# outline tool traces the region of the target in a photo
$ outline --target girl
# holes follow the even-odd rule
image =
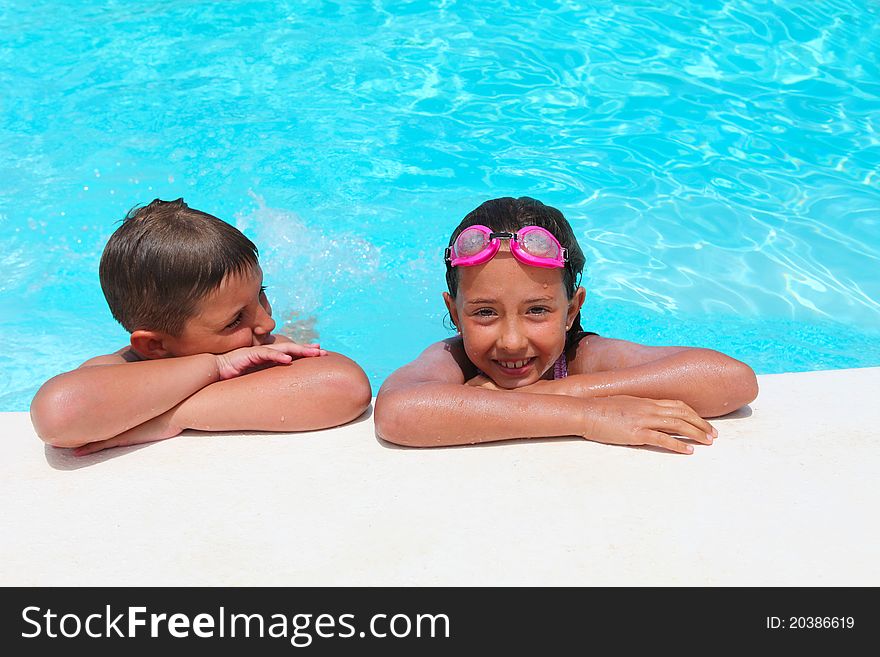
[[[604,337],[582,330],[579,317],[586,291],[578,284],[585,260],[570,225],[559,211],[531,198],[507,198],[489,200],[467,215],[453,233],[445,254],[448,291],[443,298],[459,335],[429,346],[416,360],[396,370],[381,387],[375,404],[375,425],[380,438],[406,446],[460,445],[520,438],[575,436],[609,444],[648,445],[686,454],[694,450],[689,441],[711,445],[718,431],[702,418],[726,414],[754,400],[758,392],[755,374],[749,366],[713,350],[681,347],[652,347]]]

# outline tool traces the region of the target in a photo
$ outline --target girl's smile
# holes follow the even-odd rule
[[[537,358],[532,357],[526,359],[515,361],[495,361],[500,369],[506,376],[517,377],[524,376],[529,370],[533,364],[537,361]]]

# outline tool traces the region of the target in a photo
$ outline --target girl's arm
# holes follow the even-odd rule
[[[462,445],[511,439],[562,436],[578,436],[607,443],[655,445],[687,454],[693,448],[671,435],[680,435],[704,443],[712,443],[713,428],[682,403],[674,401],[657,401],[624,396],[602,399],[581,399],[573,396],[534,394],[515,391],[503,392],[464,385],[467,368],[460,339],[450,339],[431,346],[412,363],[399,369],[386,379],[377,396],[374,417],[377,434],[387,441],[409,446]]]
[[[753,401],[759,392],[755,372],[747,364],[710,349],[678,347],[651,347],[621,340],[589,336],[578,345],[578,354],[569,368],[570,375],[566,379],[541,381],[516,391],[546,394],[569,395],[584,398],[626,395],[656,399],[675,399],[683,401],[704,417],[714,417],[729,413]],[[476,381],[487,387],[494,387],[490,382]]]

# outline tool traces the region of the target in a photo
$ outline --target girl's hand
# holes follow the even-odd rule
[[[553,381],[547,380],[539,380],[533,383],[517,388],[504,388],[497,385],[494,381],[483,374],[480,374],[467,381],[464,385],[486,389],[488,390],[526,392],[534,394],[571,394],[560,390],[556,390]]]
[[[464,385],[492,390],[506,390],[506,389],[499,387],[494,381],[483,374],[479,374],[468,381]]]
[[[581,436],[587,439],[609,444],[634,445],[649,445],[688,455],[694,451],[692,446],[671,436],[680,436],[709,446],[717,435],[717,430],[685,403],[677,400],[657,400],[621,395],[587,400],[586,429]]]
[[[216,354],[217,369],[220,380],[227,380],[258,369],[281,364],[288,364],[296,358],[324,356],[328,353],[316,344],[301,345],[293,342],[278,342],[274,344],[240,348],[223,354]]]

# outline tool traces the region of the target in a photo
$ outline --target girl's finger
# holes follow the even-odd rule
[[[700,428],[684,420],[670,418],[666,418],[663,424],[662,430],[669,434],[677,435],[691,439],[703,444],[712,444],[713,440],[712,436]]]
[[[707,421],[696,413],[690,406],[681,401],[667,400],[662,400],[657,403],[662,407],[661,412],[664,416],[677,418],[688,422],[697,427],[705,433],[709,434],[716,438],[717,430]]]
[[[677,453],[690,454],[693,452],[693,447],[664,433],[656,431],[650,431],[646,437],[647,444],[661,447]]]

